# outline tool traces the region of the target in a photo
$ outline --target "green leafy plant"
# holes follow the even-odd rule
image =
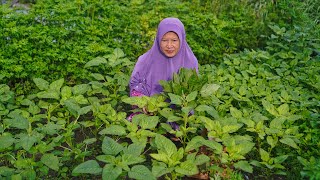
[[[150,156],[154,159],[153,166],[152,171],[156,177],[160,177],[164,175],[166,179],[176,179],[179,177],[189,176],[194,175],[199,173],[199,170],[197,166],[201,165],[209,161],[209,157],[205,155],[201,154],[202,155],[197,155],[196,153],[192,153],[185,155],[185,150],[182,148],[177,149],[176,145],[171,141],[165,137],[161,135],[156,135],[154,145],[158,153],[151,153]]]
[[[146,166],[142,165],[134,165],[144,162],[145,158],[141,154],[146,146],[138,143],[129,144],[131,145],[125,146],[121,145],[111,138],[105,137],[102,143],[102,151],[105,155],[100,155],[95,158],[100,161],[106,163],[102,169],[96,160],[90,160],[82,163],[77,166],[72,172],[74,175],[79,174],[90,174],[97,175],[102,174],[102,179],[116,179],[120,176],[123,176],[126,171],[130,178],[141,179],[147,178],[150,179],[156,179],[151,172]]]
[[[312,179],[318,179],[320,175],[319,166],[319,160],[312,156],[309,160],[304,158],[300,156],[298,158],[299,162],[303,165],[303,170],[299,173],[301,173],[302,177],[306,177]]]

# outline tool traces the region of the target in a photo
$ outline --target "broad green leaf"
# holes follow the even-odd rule
[[[60,98],[60,93],[55,91],[43,91],[38,93],[37,92],[37,97],[41,99],[54,99],[59,100]]]
[[[168,132],[175,131],[173,130],[171,125],[167,123],[160,123],[160,127],[162,128],[167,132]]]
[[[221,154],[223,150],[223,146],[219,143],[215,141],[211,140],[206,140],[205,142],[204,140],[204,145],[205,145],[213,150],[215,150],[213,151],[217,154]]]
[[[142,97],[144,96],[137,96],[133,97],[130,97],[122,99],[123,102],[131,105],[136,105],[140,108],[142,108],[146,106],[147,104],[147,99],[145,98]]]
[[[82,142],[85,143],[87,145],[95,143],[97,140],[96,138],[88,138],[90,139],[86,139]]]
[[[173,115],[166,118],[168,119],[167,122],[176,122],[184,119],[181,118],[183,117],[177,116],[175,116]]]
[[[118,125],[109,125],[111,126],[107,127],[99,132],[100,135],[108,134],[109,135],[115,135],[122,136],[127,134],[126,132],[126,128],[122,126]]]
[[[268,118],[265,116],[263,116],[260,112],[255,111],[251,116],[251,119],[257,123],[265,120],[266,120],[270,119]]]
[[[32,101],[28,99],[24,99],[19,103],[22,105],[28,106],[33,105],[34,105],[34,101],[33,103]]]
[[[241,87],[240,85],[239,91],[239,95],[244,96],[247,94],[247,87],[243,85]]]
[[[152,173],[155,177],[159,177],[165,174],[169,173],[174,169],[172,168],[167,168],[166,164],[165,164],[161,162],[156,162],[158,163],[154,163],[152,167]]]
[[[63,86],[61,90],[61,96],[63,100],[65,100],[71,97],[72,95],[72,88],[68,86]]]
[[[241,117],[243,116],[241,111],[233,107],[230,107],[230,112],[233,117],[241,119],[239,118],[243,118]]]
[[[264,162],[268,162],[269,161],[270,157],[269,153],[264,150],[265,149],[260,148],[260,154],[261,158]]]
[[[210,158],[207,156],[203,154],[199,154],[201,155],[196,156],[196,158],[194,162],[196,165],[201,165],[210,161]]]
[[[140,130],[139,130],[141,137],[154,137],[158,134],[149,130],[142,129]],[[141,142],[144,143],[146,142]]]
[[[91,85],[91,86],[93,90],[93,91],[89,93],[102,93],[106,95],[109,95],[109,91],[106,89],[102,89],[103,85],[104,87],[103,83],[101,83],[97,81],[92,81],[88,83]],[[97,97],[92,97],[95,98]]]
[[[44,125],[41,129],[42,132],[46,134],[51,135],[57,134],[59,130],[63,128],[63,126],[58,124],[55,124],[51,122],[47,123],[49,124]]]
[[[181,110],[183,113],[184,114],[189,116],[190,113],[193,112],[193,107],[189,106],[185,106],[187,107],[182,107]]]
[[[175,171],[184,175],[185,175],[189,176],[194,175],[199,173],[198,169],[195,163],[191,161],[186,161],[184,162],[183,162],[179,165],[181,166],[176,167],[175,170]]]
[[[270,28],[278,35],[283,35],[286,31],[285,27],[280,28],[278,25],[269,25]]]
[[[262,166],[263,168],[262,163],[260,163],[260,162],[256,160],[252,160],[250,163],[250,164],[255,166],[258,167],[262,168]]]
[[[249,75],[247,71],[241,71],[241,73],[243,77],[245,80],[249,80],[250,79]],[[249,66],[249,68],[250,68],[250,67]]]
[[[82,121],[78,123],[80,124],[84,127],[86,128],[91,127],[96,125],[96,123],[92,121],[88,120],[86,121]]]
[[[285,116],[287,116],[289,113],[289,105],[287,104],[283,104],[281,105],[277,108],[277,112],[278,111],[280,115]]]
[[[252,75],[256,75],[257,69],[253,64],[250,64],[249,66],[249,70],[245,70]]]
[[[286,118],[284,117],[277,117],[279,118],[274,118],[270,123],[270,128],[278,129],[282,129],[283,125],[283,124],[286,120]]]
[[[94,66],[97,66],[101,64],[106,64],[108,63],[106,59],[102,57],[97,57],[95,58],[90,61],[86,63],[84,67],[86,68]]]
[[[36,178],[36,174],[35,170],[31,169],[26,169],[22,171],[19,175],[20,175],[25,178],[29,180],[35,180]],[[12,180],[16,180],[14,177],[16,175],[12,175],[14,176],[11,176]],[[23,179],[22,178],[18,176],[17,180],[19,180]]]
[[[256,123],[252,120],[248,118],[240,118],[240,121],[245,124],[246,124],[248,128],[254,128],[255,124]]]
[[[39,114],[41,112],[41,108],[40,110],[39,106],[35,105],[30,105],[28,109],[28,113],[29,112],[34,115]]]
[[[177,163],[183,158],[184,152],[183,148],[179,148],[177,152],[172,155],[171,159],[172,159],[174,163]]]
[[[182,103],[182,98],[180,96],[170,93],[168,93],[169,96],[172,104],[181,105]]]
[[[252,173],[253,171],[253,167],[247,162],[249,161],[239,161],[235,163],[234,166],[236,169],[240,169],[247,172]]]
[[[43,163],[50,168],[56,171],[60,170],[59,169],[59,161],[58,157],[52,154],[44,154],[41,158],[41,162]]]
[[[191,101],[195,100],[198,94],[198,92],[196,91],[195,91],[191,92],[191,93],[187,95],[186,100],[187,102],[191,102]]]
[[[115,48],[113,54],[114,54],[116,59],[117,59],[121,58],[125,56],[124,52],[119,48]]]
[[[0,150],[6,149],[7,148],[11,146],[15,141],[15,139],[10,135],[6,135],[4,136],[0,136]]]
[[[173,116],[173,112],[172,108],[164,108],[159,111],[159,112],[163,117],[168,118],[169,116]]]
[[[49,88],[49,82],[41,78],[33,78],[33,81],[40,90],[48,90]]]
[[[290,155],[281,155],[274,158],[274,163],[276,164],[280,164],[284,162],[289,156]]]
[[[90,88],[90,85],[88,84],[77,84],[79,85],[74,85],[76,86],[72,87],[72,91],[74,96],[81,95],[85,94]]]
[[[116,156],[110,155],[99,155],[95,157],[97,158],[96,159],[102,162],[113,164],[117,163],[116,162]]]
[[[14,174],[15,170],[15,169],[7,167],[8,166],[1,166],[0,169],[0,177],[3,176],[8,177],[13,174]]]
[[[141,113],[142,114],[138,114],[134,116],[133,115],[132,122],[133,124],[138,125],[140,124],[140,120],[141,121],[146,118],[147,118],[148,115]]]
[[[4,84],[0,84],[0,94],[7,94],[5,93],[10,92],[10,87],[8,85]]]
[[[295,121],[303,118],[303,116],[299,115],[290,115],[285,117],[287,118],[286,119],[290,122],[292,123],[295,122]]]
[[[124,154],[121,156],[122,162],[123,164],[130,165],[141,163],[145,161],[145,159],[139,156],[136,156],[132,154],[126,154],[128,153]]]
[[[79,105],[74,101],[76,100],[70,99],[69,99],[65,101],[64,104],[67,108],[70,113],[74,116],[76,117],[80,115],[80,109],[81,109]]]
[[[270,148],[274,148],[276,145],[278,141],[278,138],[277,137],[273,138],[272,136],[267,136],[267,140],[268,144],[272,147]]]
[[[112,104],[105,104],[100,106],[99,104],[99,108],[98,108],[100,112],[108,115],[109,116],[115,116],[117,113],[113,108],[111,105]]]
[[[201,136],[196,136],[192,138],[191,141],[188,142],[186,148],[185,147],[185,152],[188,152],[198,148],[204,144],[202,143],[206,140]]]
[[[308,160],[300,156],[297,157],[297,158],[300,163],[304,166],[306,167],[310,165],[309,164]]]
[[[91,76],[92,77],[99,81],[105,80],[104,76],[102,74],[96,73],[92,73]]]
[[[57,80],[53,82],[49,85],[49,91],[61,92],[60,91],[60,90],[64,82],[64,81],[63,77],[62,79]]]
[[[177,75],[176,77],[177,77],[175,80],[175,76],[174,74],[173,81],[175,83],[172,83],[172,88],[173,92],[171,93],[179,95],[182,94],[182,88],[180,84],[180,81]]]
[[[148,116],[148,117],[141,119],[139,124],[142,129],[154,129],[157,125],[159,121],[159,117],[157,116]]]
[[[215,121],[203,116],[199,116],[198,118],[203,122],[205,126],[208,131],[221,131],[221,125],[219,121]]]
[[[208,97],[215,93],[220,87],[220,85],[214,84],[205,84],[201,89],[200,93],[202,97]]]
[[[275,108],[269,101],[263,100],[262,101],[263,107],[271,114],[275,116],[278,116],[279,115]]]
[[[129,132],[136,132],[138,129],[138,125],[130,122],[131,121],[125,121],[126,127]],[[134,115],[133,119],[135,117]]]
[[[280,142],[284,144],[288,145],[294,148],[299,149],[299,148],[295,142],[292,138],[286,137],[288,138],[284,138],[280,139]]]
[[[80,108],[79,113],[78,111],[79,115],[83,115],[88,113],[88,112],[92,110],[92,106],[90,105],[88,106],[87,106]]]
[[[226,125],[222,127],[223,133],[233,133],[239,130],[242,126],[242,124],[237,124],[233,125]]]
[[[115,180],[121,175],[122,171],[123,170],[119,167],[117,167],[111,164],[106,164],[103,169],[102,174],[102,179],[105,180]]]
[[[236,145],[237,153],[241,154],[239,155],[244,155],[250,152],[254,146],[256,144],[250,141],[244,141]]]
[[[276,170],[274,174],[278,175],[287,176],[287,173],[286,172],[281,170],[277,170],[277,172]],[[279,164],[277,164],[276,163],[275,168],[281,169],[285,169],[285,167]]]
[[[159,151],[163,152],[170,157],[175,153],[177,152],[177,149],[175,145],[172,141],[161,135],[157,135],[155,138],[155,143],[158,150]]]
[[[130,154],[136,156],[142,155],[140,154],[143,152],[146,145],[141,143],[132,143],[134,144],[130,144],[127,148],[124,148],[123,153],[126,154]]]
[[[206,105],[200,105],[196,107],[195,110],[201,112],[205,111],[206,112],[215,119],[219,119],[219,115],[218,112],[214,107]]]
[[[24,135],[25,136],[21,136],[19,142],[19,143],[23,148],[24,149],[27,151],[29,151],[32,146],[37,142],[37,140],[34,136]]]
[[[109,137],[105,137],[102,144],[102,150],[104,154],[111,155],[116,155],[121,151],[123,150],[123,146],[122,145],[117,143],[116,141]]]
[[[299,127],[297,126],[293,126],[291,127],[290,127],[285,130],[285,134],[288,135],[295,135],[299,134]]]
[[[0,93],[0,102],[8,102],[11,98],[12,100],[14,96],[13,92],[12,94],[7,94],[1,95]],[[1,109],[3,109],[2,107]]]
[[[22,180],[23,178],[22,179],[23,175],[22,176],[23,171],[21,174],[17,174],[11,175],[11,180]],[[31,178],[32,180],[36,178]]]
[[[12,114],[11,118],[13,119],[4,119],[4,124],[10,125],[8,126],[11,127],[12,127],[20,129],[28,129],[29,127],[29,122],[26,118],[21,115],[17,113],[10,113]]]
[[[265,129],[264,122],[263,121],[259,121],[256,126],[256,130],[259,131],[264,130]],[[262,139],[263,139],[263,138],[262,137]]]
[[[151,172],[146,166],[142,165],[136,165],[135,167],[134,165],[128,173],[129,178],[137,179],[138,180],[144,180],[148,179],[149,180],[156,180],[156,179]]]
[[[160,80],[159,83],[163,88],[163,91],[168,93],[172,92],[172,90],[171,86],[169,82],[164,80]]]
[[[97,161],[93,160],[89,160],[87,161],[82,163],[77,166],[73,169],[72,174],[92,174],[96,175],[101,173],[102,172],[102,168],[99,165]]]
[[[170,156],[169,158],[168,155],[167,155],[163,153],[158,153],[160,154],[149,154],[151,157],[158,161],[163,162],[167,164],[169,163]]]
[[[82,95],[76,95],[78,96],[74,96],[70,99],[73,99],[76,103],[84,105],[88,104],[88,99],[86,98]]]
[[[186,159],[185,157],[185,161],[195,161],[197,154],[197,152],[193,152],[191,153],[192,152],[188,153]]]
[[[291,99],[287,91],[286,90],[282,90],[281,92],[281,96],[284,100],[289,101]]]

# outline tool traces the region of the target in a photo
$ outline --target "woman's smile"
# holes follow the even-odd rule
[[[171,32],[167,32],[162,38],[160,44],[160,48],[163,53],[168,57],[170,58],[175,56],[178,52],[180,48],[180,41],[178,35],[176,33],[169,31]]]

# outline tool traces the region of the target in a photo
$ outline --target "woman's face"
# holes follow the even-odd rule
[[[167,32],[162,38],[160,42],[160,48],[163,53],[168,57],[170,58],[175,56],[178,52],[180,48],[180,42],[179,38],[177,34],[173,32]]]

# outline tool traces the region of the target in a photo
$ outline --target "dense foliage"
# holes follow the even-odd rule
[[[50,80],[67,77],[71,80],[78,80],[86,76],[87,71],[81,67],[88,61],[95,57],[110,53],[117,47],[122,49],[132,61],[148,49],[152,43],[158,22],[164,17],[173,16],[180,18],[186,26],[187,37],[190,44],[201,64],[220,62],[225,53],[230,54],[248,48],[264,47],[266,38],[260,36],[270,34],[268,23],[273,22],[287,26],[292,26],[294,22],[302,20],[300,16],[295,17],[291,15],[298,12],[287,13],[288,10],[293,11],[290,7],[290,3],[278,2],[244,1],[240,4],[236,1],[226,2],[221,0],[217,1],[143,1],[139,0],[133,1],[99,1],[95,0],[85,1],[64,1],[40,0],[30,5],[29,9],[20,8],[20,10],[14,9],[5,4],[1,6],[0,43],[2,51],[0,55],[2,75],[5,81],[16,86],[21,82],[27,81],[33,77],[45,77],[50,74]]]
[[[227,1],[223,0],[207,1],[146,1],[142,0],[126,1],[106,1],[88,0],[66,1],[38,0],[30,2],[28,7],[14,8],[8,4],[1,5],[0,34],[0,81],[0,179],[86,179],[90,178],[115,179],[129,178],[134,179],[182,179],[187,177],[211,179],[274,179],[278,178],[293,179],[320,179],[320,172],[320,52],[319,1],[306,0],[303,4],[299,1]],[[157,25],[161,19],[168,16],[179,17],[186,27],[188,41],[201,63],[199,73],[183,69],[169,81],[161,81],[164,93],[151,97],[128,97],[128,82],[134,63],[139,55],[146,51],[153,42]],[[142,112],[129,121],[125,118],[133,112]],[[175,128],[169,124],[176,123],[180,128]],[[148,109],[149,115],[143,113],[144,108]],[[138,106],[133,111],[132,105]]]

